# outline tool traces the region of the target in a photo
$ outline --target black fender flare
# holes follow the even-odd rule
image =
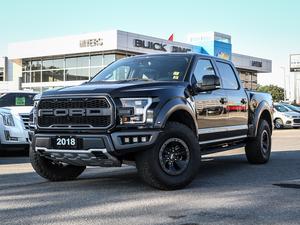
[[[159,111],[159,112],[156,118],[154,126],[156,128],[161,129],[165,127],[166,123],[172,114],[177,111],[180,110],[186,111],[192,118],[194,122],[194,125],[196,129],[197,132],[198,128],[197,121],[196,119],[195,110],[191,103],[189,103],[187,99],[178,97],[171,99],[164,104]]]
[[[263,113],[263,112],[267,111],[269,113],[271,120],[271,125],[270,129],[272,130],[273,123],[272,108],[266,101],[261,101],[258,106],[255,108],[254,113],[252,112],[254,115],[253,114],[253,119],[252,124],[251,124],[253,128],[249,131],[249,137],[256,137],[259,123],[261,117]]]

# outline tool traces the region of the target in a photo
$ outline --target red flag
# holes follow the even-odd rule
[[[169,41],[173,41],[174,39],[174,34],[170,34],[172,35],[168,38]]]

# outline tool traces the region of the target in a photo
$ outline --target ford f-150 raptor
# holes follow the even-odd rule
[[[81,85],[46,91],[35,98],[35,105],[31,115],[31,134],[32,146],[30,153],[32,166],[39,175],[51,181],[61,181],[75,179],[85,170],[86,166],[121,166],[123,162],[134,161],[139,174],[144,181],[155,188],[167,190],[182,188],[189,184],[199,172],[202,155],[236,148],[245,147],[246,157],[250,163],[263,164],[269,160],[271,149],[272,121],[273,105],[271,95],[248,91],[243,88],[236,69],[231,62],[219,58],[193,53],[142,55],[119,60],[106,67],[90,80]]]

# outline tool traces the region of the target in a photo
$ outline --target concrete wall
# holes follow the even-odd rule
[[[267,59],[263,59],[261,58],[255,57],[239,54],[233,53],[232,56],[232,61],[237,68],[241,68],[242,69],[255,71],[258,73],[268,73],[272,72],[272,61]]]
[[[19,90],[19,83],[14,81],[2,81],[4,82],[0,82],[0,92],[3,91],[8,91]]]
[[[73,54],[92,52],[111,50],[117,48],[117,30],[112,30],[114,31],[109,31],[69,36],[38,40],[23,42],[13,43],[8,45],[8,59],[16,59],[29,58],[58,55]]]

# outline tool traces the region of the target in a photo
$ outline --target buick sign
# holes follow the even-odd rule
[[[134,39],[134,46],[139,48],[150,49],[157,51],[160,51],[167,52],[167,47],[169,46],[165,43],[156,42],[143,40],[139,39]],[[191,51],[191,49],[178,46],[175,46],[173,45],[169,47],[170,50],[168,51],[173,52],[187,52]]]
[[[166,52],[167,51],[165,47],[166,47],[166,44],[160,43],[149,41],[142,40],[138,39],[135,39],[134,42],[134,46],[137,47],[148,49],[156,50],[158,51],[162,51]]]

